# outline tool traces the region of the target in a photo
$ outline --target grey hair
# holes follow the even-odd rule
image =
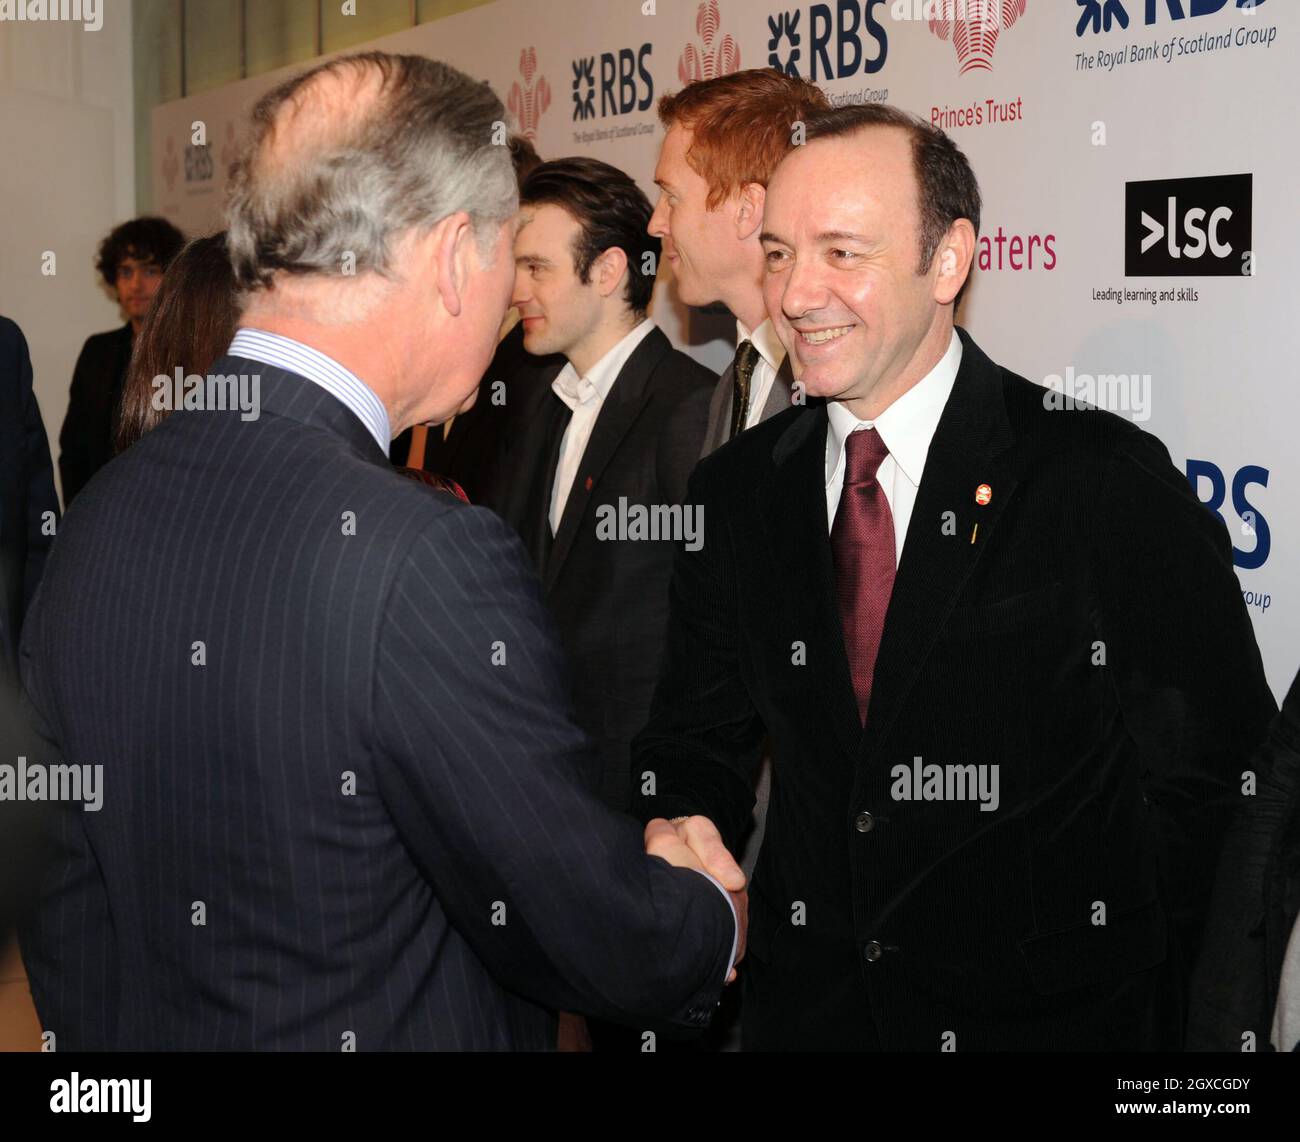
[[[473,224],[480,252],[491,249],[498,229],[518,210],[517,182],[504,136],[505,108],[486,83],[475,81],[449,65],[419,56],[366,52],[337,58],[291,79],[263,97],[253,109],[251,137],[232,168],[227,208],[228,244],[237,286],[245,292],[269,286],[274,274],[338,274],[348,262],[357,274],[370,270],[390,277],[392,244],[407,231],[428,228],[452,214],[465,210]],[[288,103],[302,100],[308,84],[322,76],[364,79],[368,69],[378,69],[379,96],[353,115],[344,110],[340,123],[301,124],[312,137],[283,169],[268,169],[267,143]]]

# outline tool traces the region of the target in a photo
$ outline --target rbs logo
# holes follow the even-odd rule
[[[1125,276],[1248,276],[1251,272],[1253,175],[1237,175],[1127,183],[1125,217]]]
[[[573,60],[573,120],[577,121],[647,110],[653,102],[654,84],[646,63],[654,45],[645,42],[636,53],[628,48]],[[597,72],[599,76],[599,113],[596,109],[597,92]]]
[[[1216,14],[1230,5],[1231,0],[1075,0],[1081,10],[1076,28],[1076,35],[1082,37],[1088,29],[1095,33],[1103,31],[1110,32],[1114,28],[1128,29],[1130,24],[1128,8],[1136,10],[1142,5],[1145,10],[1145,24],[1149,26],[1156,23],[1162,9],[1172,21]],[[1263,5],[1266,0],[1235,0],[1235,8],[1251,11]]]
[[[1266,562],[1272,544],[1268,523],[1247,498],[1246,491],[1252,485],[1267,487],[1269,470],[1253,465],[1242,467],[1233,478],[1231,488],[1232,507],[1240,522],[1237,528],[1227,523],[1220,510],[1227,494],[1227,483],[1223,471],[1211,461],[1188,459],[1186,467],[1187,476],[1196,497],[1225,522],[1233,539],[1233,562],[1236,567],[1248,570],[1258,569]],[[1209,499],[1203,497],[1201,483],[1203,479],[1209,481]],[[1238,538],[1244,538],[1249,545],[1252,535],[1255,541],[1245,549],[1238,546]]]
[[[768,62],[771,67],[795,77],[805,77],[814,82],[880,72],[886,62],[889,38],[876,13],[888,0],[837,0],[834,10],[826,3],[812,4],[807,11],[808,21],[801,30],[802,9],[783,11],[768,17]]]

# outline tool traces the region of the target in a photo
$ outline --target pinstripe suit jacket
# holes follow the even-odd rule
[[[562,659],[522,545],[496,516],[396,475],[360,421],[328,392],[296,375],[245,359],[223,358],[212,372],[261,376],[261,418],[245,423],[233,412],[176,413],[91,481],[68,515],[23,636],[25,683],[43,735],[70,763],[103,765],[103,808],[66,808],[56,814],[58,846],[37,918],[23,938],[38,1012],[62,1049],[510,1049],[551,1048],[557,1007],[669,1032],[706,1024],[719,994],[735,928],[726,901],[705,878],[644,855],[637,823],[599,803],[590,747],[567,715]]]

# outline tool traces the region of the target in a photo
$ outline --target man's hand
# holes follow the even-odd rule
[[[646,851],[677,867],[685,867],[708,873],[727,891],[735,908],[738,926],[737,963],[743,958],[746,944],[748,903],[744,873],[725,846],[715,825],[705,816],[692,816],[670,822],[662,818],[654,818],[647,824],[644,835]],[[737,977],[734,968],[726,982],[731,983]]]

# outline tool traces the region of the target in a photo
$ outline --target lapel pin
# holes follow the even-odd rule
[[[978,505],[983,506],[988,505],[991,500],[992,491],[990,486],[986,483],[981,483],[975,491],[975,501]]]
[[[585,481],[585,485],[584,486],[586,491],[591,492],[593,485],[593,480],[591,476],[588,476]]]
[[[974,526],[971,537],[970,542],[973,545],[975,542],[978,529],[978,521]]]

